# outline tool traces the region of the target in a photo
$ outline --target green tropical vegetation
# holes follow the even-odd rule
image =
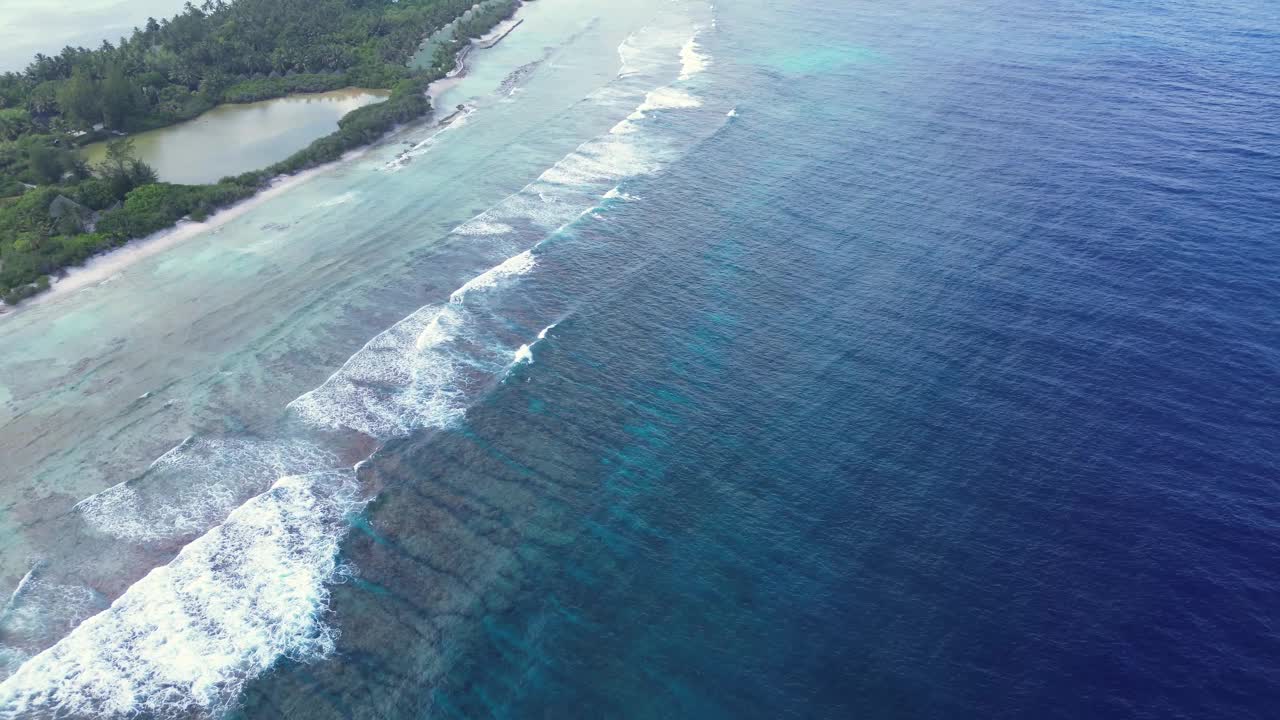
[[[167,227],[185,217],[201,220],[214,210],[252,195],[274,178],[337,159],[347,150],[373,142],[395,127],[430,113],[426,85],[453,69],[459,49],[514,13],[519,0],[308,0],[208,0],[198,7],[190,3],[173,19],[150,20],[116,45],[106,41],[96,50],[66,47],[57,56],[38,55],[24,71],[0,74],[0,297],[11,304],[49,287],[49,275],[107,249]],[[127,137],[111,141],[106,160],[90,168],[76,149],[93,140],[159,127],[190,119],[221,103],[257,101],[295,93],[325,91],[350,86],[391,89],[388,100],[352,111],[340,120],[338,129],[278,164],[206,185],[181,185],[159,182],[153,170],[137,160]],[[446,42],[432,42],[429,61],[408,64],[426,38],[448,27]]]

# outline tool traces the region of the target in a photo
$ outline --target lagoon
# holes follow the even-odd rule
[[[525,24],[495,48],[472,51],[467,73],[437,87],[437,107],[465,107],[451,124],[411,124],[387,142],[274,187],[228,219],[185,225],[186,237],[72,291],[61,284],[0,320],[0,599],[0,716],[377,720],[510,717],[708,718],[853,717],[1270,720],[1278,703],[1276,420],[1280,356],[1274,229],[1280,222],[1275,112],[1280,75],[1266,2],[771,2],[537,0],[518,11]]]
[[[346,88],[323,93],[297,95],[251,103],[221,105],[187,122],[133,135],[137,156],[156,170],[161,180],[174,183],[195,184],[215,182],[221,178],[266,167],[285,158],[337,129],[338,120],[350,111],[385,99],[390,93],[384,90]],[[84,147],[85,158],[92,164],[100,162],[106,156],[106,142],[99,142]]]

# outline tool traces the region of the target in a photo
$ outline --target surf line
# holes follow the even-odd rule
[[[0,718],[63,713],[115,718],[137,716],[176,717],[188,706],[216,716],[232,706],[248,682],[268,671],[283,656],[314,662],[335,652],[336,630],[324,621],[332,586],[346,569],[338,553],[351,521],[378,493],[359,472],[390,437],[398,436],[346,424],[330,429],[367,434],[378,446],[350,468],[321,469],[279,477],[268,489],[246,501],[186,546],[168,563],[151,570],[104,609],[83,621],[57,642],[23,662],[11,676],[0,683]],[[472,278],[459,289],[459,298],[439,310],[451,312],[469,292],[498,287],[501,279],[527,273],[535,263],[529,249]],[[531,345],[546,337],[550,325],[516,352],[516,362],[532,361]],[[451,340],[448,328],[439,328],[429,346]],[[393,333],[403,321],[377,337]],[[456,378],[440,378],[446,385]]]
[[[118,702],[122,715],[150,702],[161,709],[173,698],[207,708],[233,701],[240,687],[226,677],[251,679],[267,670],[282,654],[317,659],[332,651],[333,634],[320,615],[328,604],[328,586],[340,571],[335,562],[338,545],[347,533],[346,519],[376,495],[376,488],[362,486],[361,461],[351,470],[329,470],[281,478],[256,501],[247,502],[187,548],[151,582],[131,587],[113,605],[113,614],[82,625],[19,670],[23,677],[0,685],[0,717],[17,706],[21,713],[34,706],[68,709],[67,701]],[[483,271],[460,286],[461,297],[442,306],[426,306],[365,344],[374,370],[384,370],[388,354],[405,336],[418,353],[429,352],[429,370],[443,370],[421,378],[430,384],[430,400],[439,403],[448,419],[467,408],[466,399],[453,390],[451,365],[436,367],[433,360],[449,360],[450,352],[435,352],[457,332],[452,319],[476,291],[502,286],[502,279],[528,273],[537,258],[530,248]],[[175,664],[170,643],[150,643],[165,637],[132,621],[147,618],[148,596],[179,594],[181,601],[165,605],[186,614],[189,601],[223,603],[225,593],[244,592],[229,579],[252,580],[255,592],[235,599],[257,627],[288,630],[257,637],[228,626],[215,633],[186,633],[198,648],[219,647],[222,661],[215,667]],[[123,677],[115,660],[136,654],[138,643],[111,657],[103,640],[123,633],[141,642],[148,652],[147,661],[179,672],[151,684],[145,676]],[[599,169],[600,152],[585,152],[590,142],[579,147],[585,155],[571,154],[577,164],[590,164],[589,182],[571,182],[572,186],[590,186],[608,176],[652,173],[648,166]],[[645,110],[692,108],[700,103],[690,96],[648,92],[637,111],[643,119]],[[358,397],[357,412],[384,421],[384,408],[400,399],[393,397]],[[286,596],[259,582],[263,578],[287,580],[279,566],[291,570],[293,592],[287,603],[274,603],[270,598]],[[506,369],[534,361],[534,346],[554,328],[554,323],[538,333],[538,339],[518,348]],[[411,401],[421,400],[419,368],[409,368],[407,373],[386,376],[411,390]],[[376,446],[366,458],[376,454],[387,437],[347,423],[329,424],[328,428],[364,434]],[[392,430],[425,428],[418,417],[400,415]],[[211,561],[229,582],[204,582]],[[349,367],[361,371],[358,351],[325,385]],[[59,696],[50,697],[48,680],[63,678]],[[276,543],[274,538],[308,538],[306,545]],[[298,645],[285,640],[311,637],[319,640]],[[362,392],[374,386],[357,381],[351,385]],[[324,402],[323,386],[308,394]],[[81,673],[85,666],[101,673]]]
[[[378,148],[389,144],[408,127],[416,126],[416,121],[390,129],[379,138],[365,145],[350,150],[337,159],[290,174],[278,174],[253,195],[220,208],[204,221],[196,221],[184,218],[174,225],[143,237],[133,239],[121,246],[92,256],[80,265],[68,267],[58,276],[51,278],[51,288],[31,298],[18,307],[0,303],[0,318],[16,315],[23,309],[48,301],[64,297],[76,291],[103,284],[139,260],[162,252],[197,235],[215,231],[238,217],[286,191],[297,187],[324,173],[351,162]],[[487,41],[483,37],[469,42],[456,54],[456,67],[443,77],[429,84],[425,93],[434,106],[436,99],[465,76],[467,69],[466,61],[472,49],[489,49],[524,22],[524,18],[514,19],[514,23],[495,40]],[[434,127],[445,129],[464,114],[460,106],[447,117],[437,122]],[[515,12],[524,6],[522,1]],[[493,32],[501,30],[501,23]]]

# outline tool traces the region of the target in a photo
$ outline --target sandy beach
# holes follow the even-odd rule
[[[426,94],[433,106],[431,115],[420,122],[394,129],[375,142],[344,154],[340,159],[291,175],[279,175],[268,186],[252,196],[218,211],[202,222],[185,219],[174,226],[145,237],[133,240],[120,247],[91,257],[82,265],[71,267],[59,276],[51,277],[50,289],[26,300],[21,305],[11,306],[0,301],[0,318],[17,314],[27,307],[54,302],[82,289],[111,282],[120,273],[139,260],[153,256],[202,233],[216,233],[222,226],[272,198],[280,195],[328,171],[359,158],[376,148],[388,144],[408,128],[421,127],[439,116],[441,109],[435,106],[440,96],[460,83],[467,73],[467,58],[471,51],[493,48],[524,22],[522,18],[513,17],[495,26],[488,34],[474,40],[459,52],[457,67],[447,76],[429,84]],[[441,129],[459,116],[459,110],[450,110],[444,118],[435,122]]]

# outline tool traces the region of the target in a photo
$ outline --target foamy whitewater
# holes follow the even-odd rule
[[[455,234],[474,236],[499,235],[509,233],[513,231],[513,227],[504,223],[493,222],[489,222],[482,219],[477,219],[460,226],[454,230]]]
[[[308,661],[333,650],[334,636],[323,620],[339,544],[348,526],[347,516],[364,505],[352,469],[337,469],[337,456],[307,440],[234,437],[192,437],[155,461],[146,474],[80,501],[74,512],[93,531],[125,543],[189,542],[173,559],[136,582],[104,610],[85,619],[83,608],[63,613],[77,628],[27,661],[0,685],[0,717],[64,714],[99,717],[218,715],[233,705],[245,684],[284,656]],[[688,77],[706,66],[687,31],[662,27],[639,30],[618,51],[624,62],[616,84],[587,99],[624,117],[611,131],[582,144],[518,192],[450,233],[469,242],[483,264],[443,302],[422,307],[368,341],[320,386],[289,403],[286,415],[312,428],[360,434],[381,441],[456,422],[476,398],[517,365],[532,362],[535,347],[555,326],[556,316],[541,319],[536,337],[518,337],[491,298],[517,293],[522,280],[539,272],[538,245],[609,200],[637,200],[619,189],[623,180],[657,172],[687,148],[687,141],[653,124],[658,114],[699,108],[701,100],[673,86],[654,87],[650,77],[661,71]],[[92,598],[74,597],[83,588],[50,586],[37,594],[38,572],[17,591],[4,627],[37,626],[62,594],[89,608]],[[358,195],[346,191],[319,203],[333,208],[351,202]],[[439,136],[438,131],[414,149],[424,152]]]
[[[484,309],[469,307],[470,297],[504,286],[536,269],[536,256],[531,248],[510,256],[472,278],[452,293],[447,306],[425,306],[370,341],[320,387],[296,399],[288,408],[300,419],[319,428],[355,431],[380,440],[404,436],[418,429],[444,427],[461,418],[471,397],[490,383],[506,364],[502,357],[530,358],[528,346],[505,347],[484,333]],[[654,113],[699,108],[701,101],[683,89],[663,86],[624,93],[614,90],[596,95],[597,102],[617,105],[642,96],[631,112],[606,134],[584,143],[516,194],[455,229],[452,234],[473,238],[505,239],[518,227],[534,226],[554,234],[591,211],[600,200],[636,199],[618,190],[620,180],[655,173],[678,154],[678,148],[660,134],[644,133]],[[631,37],[618,52],[633,61],[656,54],[652,46],[636,50]],[[654,31],[641,34],[667,39],[663,56],[669,61],[681,35]],[[684,72],[691,74],[706,64],[691,68],[685,56]]]
[[[450,306],[424,307],[374,338],[321,386],[293,401],[288,408],[305,421],[322,428],[354,430],[370,437],[383,439],[403,435],[415,428],[445,425],[463,413],[462,388],[458,387],[459,361],[447,348],[465,321],[464,310]]]
[[[535,259],[531,251],[525,251],[512,257],[469,281],[451,295],[449,300],[453,303],[463,303],[468,293],[493,287],[503,280],[524,274],[532,270],[535,264]]]
[[[476,108],[472,107],[467,107],[460,111],[457,111],[431,129],[426,137],[412,144],[394,158],[386,162],[382,169],[389,172],[396,172],[402,170],[415,159],[427,155],[446,132],[456,130],[466,126],[471,115],[475,112]]]
[[[268,491],[237,508],[227,521],[185,547],[169,565],[156,569],[126,591],[108,610],[88,619],[57,644],[36,656],[0,685],[0,717],[19,718],[38,709],[59,708],[61,712],[88,717],[174,717],[197,709],[214,715],[232,705],[244,683],[266,670],[282,655],[303,659],[331,651],[334,637],[321,620],[328,594],[325,585],[334,574],[338,542],[347,530],[346,516],[363,506],[351,470],[282,478]]]
[[[142,477],[115,486],[81,501],[75,508],[90,526],[105,534],[119,538],[145,542],[179,538],[203,531],[223,518],[243,501],[283,476],[309,473],[334,467],[338,464],[336,456],[318,446],[293,440],[276,441],[237,437],[190,438],[156,460]],[[138,493],[137,485],[147,483],[148,493]]]
[[[699,51],[697,43],[697,32],[681,48],[680,52],[681,64],[680,80],[687,80],[704,71],[709,64],[709,57]]]
[[[0,646],[0,668],[7,677],[32,656],[22,646],[28,638],[38,637],[44,633],[50,615],[64,620],[69,628],[74,627],[101,609],[101,598],[92,589],[79,585],[69,585],[47,580],[43,576],[44,562],[38,562],[28,571],[16,588],[0,613],[0,626],[4,629],[5,643]]]
[[[1273,236],[1280,221],[1280,167],[1273,122],[1280,72],[1262,1],[1010,3],[1008,8],[942,2],[723,2],[718,30],[701,0],[535,0],[518,30],[475,61],[437,106],[478,110],[393,173],[383,167],[435,130],[416,127],[225,225],[120,273],[114,282],[0,319],[0,464],[22,466],[0,481],[5,606],[0,612],[0,717],[9,720],[441,720],[450,718],[1025,718],[1274,720],[1280,701],[1280,611],[1273,599],[1280,458],[1273,435],[1280,354]]]

